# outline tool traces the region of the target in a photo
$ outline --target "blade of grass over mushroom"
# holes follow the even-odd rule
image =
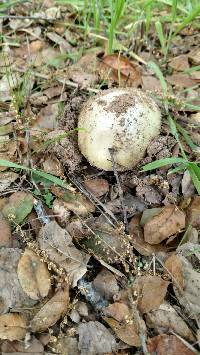
[[[141,171],[144,172],[145,172],[156,169],[163,167],[167,165],[179,164],[180,163],[187,165],[189,163],[188,160],[181,158],[175,157],[172,157],[168,158],[157,160],[153,162],[149,163],[144,166],[143,167]]]
[[[37,169],[32,169],[19,164],[14,163],[10,161],[4,160],[0,160],[0,166],[12,168],[19,169],[31,172],[32,173],[45,179],[50,181],[56,185],[60,186],[61,187],[69,189],[70,187],[68,184],[57,177],[54,176],[50,174],[44,172]]]

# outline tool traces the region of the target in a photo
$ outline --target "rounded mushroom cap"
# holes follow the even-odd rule
[[[78,142],[81,153],[85,156],[92,166],[108,171],[113,169],[112,161],[110,153],[110,149],[112,149],[114,160],[119,171],[124,171],[133,168],[143,157],[147,147],[153,138],[159,135],[161,123],[161,114],[157,105],[146,93],[141,90],[133,88],[119,88],[106,90],[89,99],[82,109],[79,117],[78,128],[83,128],[78,133]]]

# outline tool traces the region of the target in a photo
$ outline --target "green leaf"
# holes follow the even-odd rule
[[[195,169],[190,165],[188,168],[190,175],[192,179],[194,185],[199,195],[200,195],[200,182],[199,178],[196,173]]]
[[[188,163],[189,162],[185,159],[176,157],[170,157],[172,158],[168,158],[157,160],[148,164],[147,164],[142,168],[142,172],[146,172],[147,171],[152,170],[163,167],[163,166],[175,164],[180,163],[187,165]]]

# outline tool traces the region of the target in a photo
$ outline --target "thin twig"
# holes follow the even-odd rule
[[[113,169],[114,174],[116,179],[117,185],[118,185],[119,197],[121,203],[123,214],[124,224],[126,233],[128,231],[128,227],[127,212],[126,207],[124,201],[123,191],[121,187],[121,185],[117,171],[116,166],[116,164],[114,158],[114,152],[112,148],[109,148],[109,150],[111,158]]]

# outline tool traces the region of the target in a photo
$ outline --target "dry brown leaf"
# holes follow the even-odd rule
[[[198,319],[199,322],[200,320],[200,299],[199,295],[200,285],[200,273],[193,268],[193,267],[184,256],[179,256],[180,259],[182,264],[182,269],[184,281],[184,286],[183,290],[177,287],[175,283],[173,285],[174,290],[177,297],[181,305],[183,305],[189,313],[191,318]]]
[[[183,71],[187,69],[189,69],[188,55],[184,54],[180,55],[171,59],[169,62],[169,66],[175,70],[176,71]]]
[[[166,79],[170,84],[175,86],[179,88],[179,89],[188,88],[195,86],[196,84],[195,80],[191,78],[188,74],[178,73],[170,76],[166,76]]]
[[[19,282],[17,275],[17,268],[18,262],[21,256],[21,250],[17,248],[6,248],[2,247],[0,250],[0,314],[3,313],[8,312],[9,309],[21,308],[26,307],[32,307],[35,303],[35,301],[31,300],[26,294],[23,290]]]
[[[197,47],[196,47],[189,52],[188,56],[191,61],[193,65],[199,65],[200,63],[200,50],[198,45]]]
[[[30,249],[26,248],[24,253],[20,259],[18,265],[17,274],[18,272],[18,278],[22,287],[24,291],[28,296],[34,300],[38,300],[47,296],[51,286],[50,275],[46,264],[41,261],[39,256]]]
[[[130,60],[126,57],[117,54],[113,54],[111,55],[107,55],[103,57],[100,65],[101,73],[102,71],[101,76],[106,77],[106,76],[111,79],[117,81],[119,81],[119,72],[120,74],[120,84],[125,84],[123,85],[129,86],[138,87],[142,82],[139,66],[134,63],[130,62]]]
[[[49,130],[53,130],[57,128],[58,124],[57,120],[59,109],[58,104],[56,103],[52,104],[50,104],[46,106],[41,109],[37,116],[37,120],[35,124],[34,123],[33,128],[35,128],[37,127]]]
[[[174,234],[175,234],[182,230],[185,226],[185,214],[176,207],[177,206],[171,205],[167,205],[160,212],[144,225],[144,240],[150,244],[158,244],[160,243],[167,238],[168,238]]]
[[[81,88],[85,88],[90,86],[94,86],[98,81],[98,73],[97,69],[98,63],[96,53],[88,53],[84,55],[83,55],[78,62],[70,66],[67,70],[67,74],[65,80],[70,79],[81,86]]]
[[[35,355],[40,354],[42,355],[44,351],[44,348],[42,344],[38,339],[33,336],[32,336],[30,340],[28,342],[16,341],[4,341],[1,347],[2,354],[6,354],[7,353],[11,354],[12,353],[13,355],[16,354],[22,355],[30,354]]]
[[[160,82],[161,81],[153,76],[147,75],[143,75],[142,78],[142,82],[143,82],[142,86],[144,90],[156,91],[157,92],[162,92],[162,88]]]
[[[131,243],[136,250],[142,255],[148,256],[153,254],[152,253],[156,254],[162,251],[162,252],[166,252],[167,250],[166,246],[164,245],[156,244],[158,245],[150,245],[149,243],[145,242],[143,233],[142,229],[140,225],[142,221],[142,218],[140,222],[140,216],[136,214],[131,220],[129,224],[129,232],[131,239]]]
[[[160,305],[163,301],[165,297],[169,283],[158,276],[141,276],[137,277],[133,284],[132,289],[133,295],[137,294],[138,307],[141,313],[146,313],[152,310],[158,309]]]
[[[67,311],[69,303],[69,289],[67,285],[64,289],[59,289],[56,293],[40,310],[34,317],[31,322],[31,328],[33,332],[40,332],[46,330],[57,322]]]
[[[200,123],[200,112],[195,113],[190,115],[188,120],[190,123],[199,125]]]
[[[197,353],[195,351],[195,353],[191,350],[180,340],[175,336],[174,335],[162,334],[148,339],[147,346],[149,353],[153,355],[153,354],[162,355],[181,355],[179,354],[186,355],[193,355]]]
[[[11,247],[12,245],[12,241],[11,228],[9,223],[2,214],[1,212],[0,214],[0,248],[3,247]]]
[[[11,341],[16,340],[20,340],[24,338],[26,334],[27,330],[27,327],[25,319],[20,315],[16,313],[8,313],[0,316],[0,339],[7,339]]]
[[[81,349],[81,355],[91,355],[100,354],[111,353],[116,350],[117,346],[114,336],[111,333],[103,324],[97,321],[92,321],[85,323],[81,323],[78,325],[77,332],[79,336],[79,342],[78,347],[80,351]]]
[[[38,239],[39,245],[42,250],[45,250],[50,260],[56,263],[61,267],[68,273],[69,277],[70,284],[74,287],[77,285],[77,281],[87,272],[87,263],[89,260],[90,256],[83,252],[77,249],[72,242],[71,237],[67,231],[59,226],[55,221],[51,221],[51,222],[41,228]]]
[[[160,305],[159,309],[150,312],[146,314],[146,321],[149,328],[153,328],[155,329],[157,333],[161,333],[161,330],[166,329],[166,331],[169,329],[174,331],[177,334],[191,342],[195,342],[195,338],[191,330],[190,329],[181,317],[171,305],[167,303],[164,303]]]
[[[60,161],[55,157],[52,157],[50,156],[46,158],[43,163],[43,168],[46,173],[49,173],[60,177],[64,176],[64,170],[62,166]]]
[[[17,179],[19,175],[11,171],[8,171],[4,172],[0,172],[0,192],[2,192],[6,190],[16,179],[17,181]]]
[[[170,277],[172,277],[172,281],[175,287],[179,287],[182,291],[184,287],[184,279],[182,265],[181,261],[179,256],[174,254],[175,255],[171,255],[165,262],[165,271],[166,269],[169,273]]]
[[[61,198],[62,200],[63,198],[63,208],[70,211],[74,212],[74,213],[82,216],[86,216],[90,213],[95,212],[95,206],[87,199],[81,194],[76,192],[70,192],[56,186],[52,186],[51,190],[56,196]]]
[[[116,302],[112,304],[111,304],[103,310],[103,314],[104,313],[106,317],[111,317],[118,321],[118,322],[122,322],[127,320],[127,319],[131,317],[129,308],[128,307],[125,303]]]
[[[197,195],[193,197],[192,202],[190,205],[187,210],[187,225],[190,225],[197,228],[198,230],[200,227],[200,196],[197,196]]]
[[[103,318],[116,334],[119,339],[120,339],[127,344],[131,346],[139,347],[141,345],[140,340],[138,333],[138,330],[135,324],[133,323],[128,324],[127,322],[121,323],[114,319],[113,318],[103,317]]]
[[[48,344],[51,346],[55,349],[54,352],[56,352],[58,354],[76,355],[80,355],[80,353],[78,349],[78,342],[76,338],[74,337],[66,336],[63,334],[62,336],[60,335],[56,342]],[[70,330],[69,331],[70,333]]]
[[[108,270],[104,268],[96,277],[93,281],[93,285],[96,290],[102,295],[102,297],[108,300],[113,301],[113,297],[118,294],[119,290],[119,286],[118,286],[116,278],[113,273]],[[108,286],[109,284],[109,288]]]
[[[107,180],[100,178],[95,178],[93,179],[89,179],[84,181],[83,185],[93,194],[97,197],[100,197],[105,194],[109,191],[109,185],[107,181]]]

